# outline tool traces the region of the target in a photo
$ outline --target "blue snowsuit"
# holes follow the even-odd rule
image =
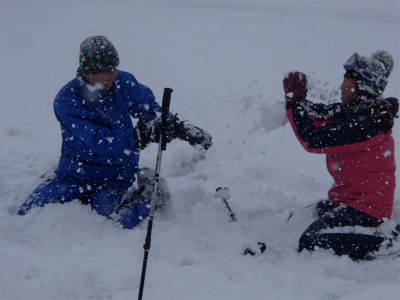
[[[93,209],[100,214],[118,221],[126,228],[133,228],[144,218],[148,216],[149,210],[147,202],[140,196],[134,204],[120,206],[122,197],[135,180],[135,175],[138,170],[140,149],[134,138],[134,128],[131,117],[135,118],[141,122],[146,123],[156,118],[161,112],[161,108],[157,103],[151,89],[139,83],[133,75],[119,70],[118,75],[110,91],[93,90],[78,77],[71,81],[61,89],[54,101],[54,112],[61,126],[62,134],[62,148],[59,163],[54,180],[40,184],[20,209],[18,214],[23,215],[32,208],[37,206],[41,207],[48,203],[63,203],[78,199],[85,203],[90,203]]]

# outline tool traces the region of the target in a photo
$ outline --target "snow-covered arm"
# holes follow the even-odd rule
[[[335,103],[326,105],[321,103],[316,103],[308,101],[304,101],[300,103],[299,103],[307,112],[314,120],[321,121],[328,121],[337,119],[338,115],[342,114],[342,107],[340,103]]]
[[[287,106],[287,115],[294,131],[300,142],[307,151],[317,153],[344,153],[365,150],[380,141],[378,137],[382,132],[367,112],[359,109],[351,109],[336,120],[332,120],[316,126],[314,121],[303,106],[299,104],[294,103]]]
[[[116,83],[116,87],[121,93],[125,101],[130,113],[133,117],[138,119],[140,123],[146,123],[153,120],[161,115],[161,106],[157,103],[154,95],[150,88],[138,82],[135,77],[131,74],[123,71],[118,71],[118,77]],[[172,114],[169,115],[172,117]]]

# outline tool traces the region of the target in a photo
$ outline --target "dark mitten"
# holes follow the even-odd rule
[[[305,74],[298,72],[294,72],[296,73],[289,73],[289,75],[288,76],[284,78],[283,83],[285,93],[285,97],[287,102],[297,102],[304,101],[307,95],[307,78]]]
[[[175,124],[174,134],[176,138],[186,141],[191,145],[197,148],[199,146],[201,150],[202,148],[207,149],[212,146],[212,136],[208,132],[197,127],[193,125],[180,121]]]
[[[153,143],[158,143],[160,140],[160,136],[162,124],[162,119],[159,117],[147,123],[138,123],[135,128],[134,132],[134,136],[137,143],[139,147],[143,150],[148,144]],[[167,129],[166,140],[167,143],[171,142],[174,139],[168,133]],[[171,121],[170,117],[167,120],[167,128],[169,128],[169,124]]]
[[[211,140],[212,136],[205,131],[192,125],[179,120],[176,115],[171,118],[167,118],[165,133],[166,143],[168,143],[177,138],[186,141],[193,146],[199,146],[207,150],[212,144]],[[134,138],[142,150],[150,143],[157,143],[160,141],[160,137],[162,122],[161,118],[157,118],[147,123],[138,123],[134,131]]]

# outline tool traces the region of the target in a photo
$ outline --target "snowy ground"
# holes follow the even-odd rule
[[[76,75],[79,43],[90,35],[105,34],[116,46],[120,54],[122,70],[130,71],[161,99],[164,86],[173,88],[171,111],[212,133],[214,146],[205,154],[179,141],[172,142],[164,153],[161,173],[168,181],[174,202],[168,215],[156,214],[143,299],[230,299],[399,299],[400,261],[389,260],[355,263],[346,257],[337,257],[326,251],[310,253],[296,253],[298,237],[314,218],[312,209],[303,208],[325,197],[332,181],[325,168],[324,156],[304,152],[284,118],[282,78],[290,70],[301,70],[310,76],[310,96],[312,100],[327,102],[340,99],[338,89],[344,72],[341,64],[355,51],[366,56],[377,50],[388,50],[396,61],[385,95],[399,97],[400,67],[400,2],[387,0],[258,0],[60,1],[1,1],[0,74],[1,101],[0,139],[0,300],[113,299],[137,299],[147,222],[135,230],[124,230],[76,202],[33,210],[24,217],[16,216],[16,211],[35,186],[40,175],[58,162],[61,142],[59,126],[52,111],[52,102],[59,89]],[[223,203],[214,197],[215,188],[226,185],[231,191],[230,203],[239,221],[232,224]],[[246,245],[253,245],[258,241],[266,242],[268,250],[258,257],[240,255]],[[155,144],[142,152],[141,166],[155,167],[156,149]],[[396,192],[394,220],[400,221],[400,189]],[[400,145],[400,119],[393,130],[396,143]],[[395,156],[400,157],[399,145]]]

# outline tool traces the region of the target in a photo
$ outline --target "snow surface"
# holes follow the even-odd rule
[[[91,35],[105,35],[114,43],[120,54],[122,70],[131,72],[161,99],[164,86],[173,88],[171,111],[212,133],[214,145],[208,152],[201,152],[180,141],[171,142],[163,156],[161,175],[168,180],[174,203],[166,216],[156,212],[143,299],[275,299],[399,299],[400,260],[382,259],[371,262],[354,263],[347,257],[337,257],[326,251],[296,253],[298,237],[315,217],[311,208],[304,208],[325,197],[332,181],[325,167],[325,156],[304,152],[284,116],[282,78],[290,70],[301,70],[310,76],[310,99],[327,103],[341,98],[338,91],[344,71],[342,65],[354,51],[366,56],[377,50],[388,50],[393,56],[396,63],[384,95],[400,97],[400,2],[387,0],[255,0],[61,1],[1,1],[0,74],[1,100],[0,139],[0,296],[2,300],[27,299],[31,300],[84,299],[137,299],[147,221],[134,230],[124,230],[77,202],[49,205],[42,209],[34,209],[24,217],[17,216],[16,211],[36,185],[39,176],[58,162],[61,142],[60,129],[52,110],[53,99],[61,87],[74,77],[78,62],[79,43]],[[239,221],[232,223],[222,201],[214,198],[215,188],[226,185],[231,191],[230,204]],[[240,255],[247,245],[255,245],[258,241],[266,242],[268,248],[264,254],[254,257]],[[142,152],[141,166],[155,167],[157,146],[153,145]],[[400,191],[396,190],[394,220],[400,222]],[[400,144],[400,123],[397,119],[394,131],[395,143]]]

